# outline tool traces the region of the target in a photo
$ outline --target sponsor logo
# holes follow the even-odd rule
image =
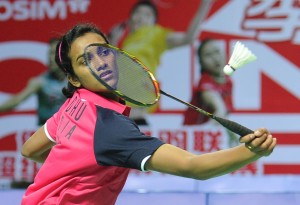
[[[87,12],[90,4],[90,0],[70,0],[62,1],[64,0],[51,1],[47,0],[39,1],[31,1],[27,0],[19,1],[13,1],[15,2],[0,0],[0,21],[5,21],[12,20],[16,21],[37,20],[43,20],[48,19],[53,20],[60,19],[62,20],[67,18],[69,14],[82,14]]]

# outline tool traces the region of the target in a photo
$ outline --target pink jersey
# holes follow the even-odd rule
[[[60,204],[67,205],[75,204],[86,205],[113,205],[123,187],[129,172],[130,168],[143,170],[145,162],[157,148],[164,143],[156,138],[145,136],[138,128],[134,122],[127,117],[129,114],[129,107],[117,102],[102,97],[85,89],[79,89],[72,98],[67,100],[56,114],[48,120],[44,127],[47,137],[56,143],[45,162],[39,171],[32,185],[28,187],[22,201],[22,205],[32,205],[39,204],[56,205]]]

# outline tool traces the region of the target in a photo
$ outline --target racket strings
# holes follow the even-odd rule
[[[118,65],[120,73],[118,88],[124,95],[129,96],[137,101],[146,103],[147,104],[152,103],[155,98],[156,100],[156,90],[152,80],[151,79],[147,71],[143,69],[141,69],[141,65],[140,65],[135,61],[124,55],[119,55],[118,60]]]
[[[156,82],[151,73],[149,73],[145,67],[137,60],[125,52],[109,46],[96,44],[97,45],[93,45],[93,44],[86,48],[85,52],[87,63],[94,76],[104,85],[109,89],[113,91],[126,100],[135,104],[146,106],[154,104],[158,101],[159,95],[158,87]]]

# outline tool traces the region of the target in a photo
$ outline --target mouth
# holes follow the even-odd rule
[[[218,62],[216,62],[214,66],[216,68],[222,68],[222,64]]]
[[[107,81],[112,79],[113,77],[113,72],[111,70],[107,70],[107,71],[101,73],[99,76],[102,80]]]

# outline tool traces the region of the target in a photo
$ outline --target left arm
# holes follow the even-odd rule
[[[171,32],[167,37],[167,44],[168,48],[172,48],[185,45],[190,44],[197,38],[200,32],[201,25],[204,21],[209,11],[214,0],[201,0],[201,2],[197,11],[186,32]]]
[[[220,117],[224,117],[223,118],[227,116],[228,112],[226,105],[221,95],[216,91],[211,90],[208,90],[201,92],[202,98],[205,102],[207,104],[214,110],[213,114]]]

